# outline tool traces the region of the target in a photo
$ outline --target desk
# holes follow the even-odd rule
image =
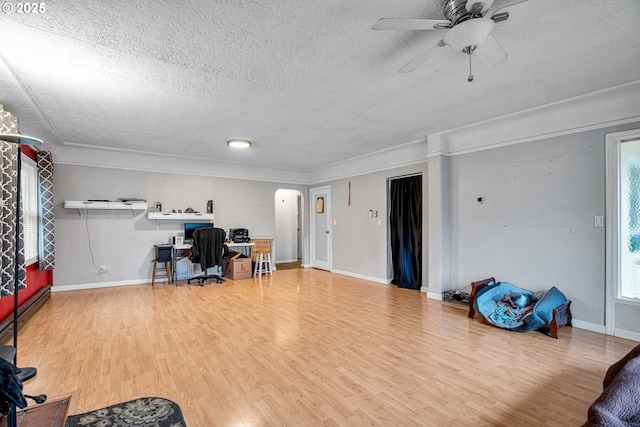
[[[239,252],[248,257],[251,258],[251,255],[252,247],[256,246],[253,242],[235,243],[228,242],[224,244],[230,249],[228,250],[233,250],[237,252]]]
[[[186,257],[185,251],[191,251],[192,245],[188,244],[183,244],[177,245],[172,245],[171,268],[171,278],[170,283],[177,283],[178,278],[177,271],[177,264],[178,260]]]

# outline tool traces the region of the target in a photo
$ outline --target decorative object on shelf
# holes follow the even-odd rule
[[[184,241],[182,236],[175,236],[174,240],[176,245],[180,245],[184,244]]]
[[[119,198],[115,201],[120,202],[146,202],[146,199],[139,198],[135,198],[131,197],[133,198]]]
[[[206,211],[208,213],[213,213],[213,202],[212,200],[208,200],[207,202],[207,206]]]
[[[162,204],[161,202],[157,202],[155,205],[155,212],[160,213],[162,212]]]
[[[184,213],[195,213],[194,209],[190,207],[187,207],[189,208],[185,209]]]

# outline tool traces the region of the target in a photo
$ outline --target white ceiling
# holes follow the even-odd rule
[[[370,153],[402,146],[435,133],[631,82],[640,79],[640,0],[584,0],[581,8],[532,18],[520,17],[496,24],[493,35],[509,55],[506,61],[489,68],[475,60],[475,81],[467,84],[468,58],[447,48],[437,48],[432,60],[408,75],[395,71],[423,50],[430,32],[373,31],[371,27],[379,17],[426,17],[442,19],[443,0],[210,0],[166,1],[47,0],[44,14],[0,13],[0,103],[19,117],[21,132],[45,139],[48,145],[71,147],[95,146],[107,149],[186,157],[307,172]],[[228,149],[224,143],[231,138],[249,138],[255,145],[244,153]],[[507,5],[518,1],[497,0],[495,5]],[[528,0],[543,5],[550,1]]]

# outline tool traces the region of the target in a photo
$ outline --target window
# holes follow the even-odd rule
[[[28,265],[38,261],[38,205],[37,201],[38,187],[37,183],[38,179],[36,165],[34,161],[23,155],[22,159],[21,188],[23,223],[25,258],[25,263]]]
[[[620,250],[620,285],[619,294],[620,298],[640,299],[640,137],[622,141],[620,145],[620,223],[621,229]]]

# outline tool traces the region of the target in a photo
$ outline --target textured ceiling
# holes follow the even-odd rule
[[[443,19],[441,0],[326,0],[319,2],[292,0],[153,0],[125,1],[47,0],[44,14],[2,13],[0,17],[0,103],[20,117],[22,132],[45,138],[48,144],[80,145],[210,159],[302,171],[309,171],[347,159],[421,140],[428,135],[640,79],[640,0],[583,0],[580,8],[535,17],[519,16],[497,24],[493,35],[509,55],[506,61],[489,68],[474,62],[475,82],[467,83],[468,59],[446,47],[437,49],[430,61],[410,74],[399,74],[395,71],[424,49],[430,32],[374,31],[370,29],[379,17],[426,17]],[[230,138],[248,138],[256,144],[249,152],[230,151],[224,144]],[[551,4],[549,0],[529,0],[533,7]],[[497,0],[496,4],[508,5],[517,1]]]

